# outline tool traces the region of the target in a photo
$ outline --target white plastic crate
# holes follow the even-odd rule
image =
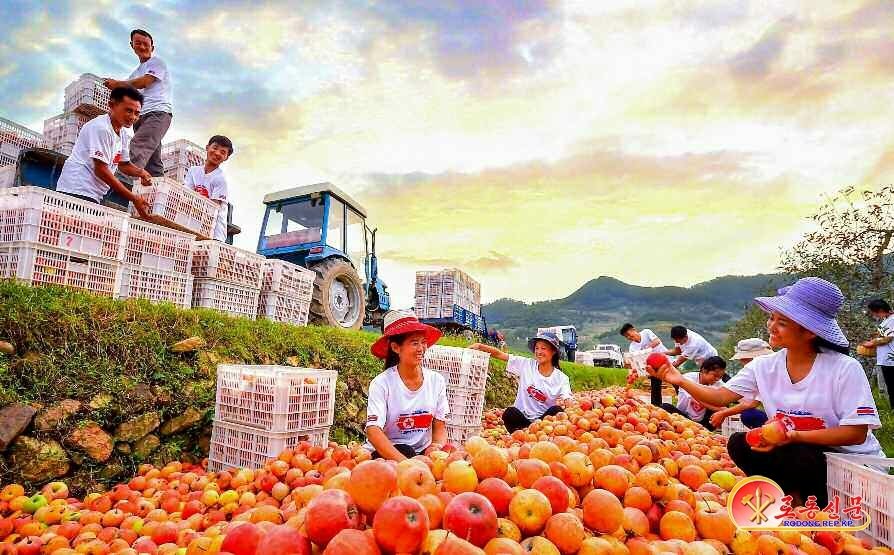
[[[487,384],[488,368],[490,355],[480,351],[456,347],[433,345],[427,349],[423,362],[425,367],[438,372],[444,376],[447,382],[448,388],[455,387],[473,389],[483,391]]]
[[[256,319],[259,294],[259,289],[210,279],[193,279],[192,308],[208,308],[229,314],[233,316],[240,316],[252,319]]]
[[[137,265],[125,264],[122,267],[119,298],[125,299],[136,298],[145,299],[155,302],[169,302],[181,308],[189,308],[191,304],[193,278],[191,274],[143,267]]]
[[[469,427],[446,425],[448,442],[452,444],[456,447],[463,445],[468,439],[481,433],[481,427],[480,424],[477,426],[471,426]]]
[[[594,366],[594,357],[592,353],[584,351],[577,351],[575,354],[575,363],[584,365],[589,366]]]
[[[485,398],[484,390],[479,390],[454,387],[447,387],[447,393],[448,403],[450,411],[446,422],[447,424],[462,427],[481,427]]]
[[[192,273],[197,278],[214,279],[236,284],[260,288],[262,276],[262,266],[266,260],[263,256],[217,241],[208,240],[195,242],[192,263]]]
[[[278,322],[287,323],[300,326],[307,326],[309,315],[310,303],[296,298],[287,296],[283,294],[263,292],[262,290],[259,298],[258,311],[258,317],[267,319]]]
[[[64,108],[66,112],[79,112],[86,115],[95,116],[107,112],[110,99],[110,91],[96,75],[85,73],[65,88],[65,101]]]
[[[290,297],[309,302],[312,300],[316,272],[279,259],[263,259],[262,264],[262,282],[261,286],[262,292],[280,293]]]
[[[191,275],[192,254],[195,237],[190,234],[136,219],[130,219],[124,250],[124,263],[146,268]]]
[[[13,121],[4,118],[0,118],[0,155],[2,155],[2,162],[0,162],[0,166],[5,166],[10,165],[15,162],[21,150],[29,148],[46,146],[44,140],[41,134]]]
[[[67,286],[86,290],[100,295],[112,297],[118,293],[121,263],[110,259],[86,255],[34,243],[15,242],[0,245],[0,278],[20,279],[33,285],[54,285]]]
[[[275,458],[286,449],[294,448],[303,440],[322,447],[328,445],[329,427],[321,428],[300,432],[284,433],[266,432],[258,429],[222,421],[216,419],[213,423],[212,434],[209,450],[208,471],[218,471],[236,468],[260,469],[268,461]]]
[[[44,128],[43,135],[48,148],[58,150],[61,148],[68,148],[69,153],[76,140],[80,130],[86,122],[90,121],[95,116],[89,116],[73,112],[66,112],[44,120]]]
[[[248,365],[219,365],[217,370],[216,419],[273,432],[293,432],[331,426],[334,420],[335,390],[338,372],[332,370],[304,369],[280,366]]]
[[[840,510],[852,505],[854,498],[860,498],[864,514],[869,516],[870,524],[867,529],[855,534],[869,540],[871,544],[894,548],[894,476],[881,472],[881,468],[887,472],[894,467],[894,459],[859,455],[850,455],[826,452],[827,468],[827,492],[831,502],[834,495],[840,495]]]
[[[730,437],[733,433],[740,432],[747,432],[748,428],[742,423],[740,414],[732,415],[724,419],[721,428],[721,434],[725,437]]]
[[[33,242],[89,255],[122,260],[128,219],[126,213],[39,187],[13,187],[0,190],[0,243],[23,241]]]
[[[161,155],[164,176],[180,183],[184,183],[186,174],[189,168],[195,166],[204,166],[206,159],[206,149],[190,141],[183,139],[162,144]]]
[[[646,360],[653,350],[649,348],[637,351],[625,352],[623,355],[624,363],[637,372],[638,375],[643,376],[648,376],[646,369]]]
[[[152,179],[154,185],[147,187],[137,184],[133,186],[133,192],[147,202],[150,208],[150,213],[163,218],[203,237],[211,237],[217,214],[218,207],[217,203],[204,197],[173,180],[163,177]],[[130,208],[131,215],[137,215],[136,211],[131,203]]]

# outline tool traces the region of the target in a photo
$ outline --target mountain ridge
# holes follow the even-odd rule
[[[619,343],[626,349],[627,342],[617,333],[621,325],[628,321],[640,328],[650,327],[668,343],[670,327],[677,324],[686,326],[702,334],[716,346],[725,339],[728,327],[741,317],[753,298],[778,288],[788,277],[784,274],[759,274],[748,276],[723,276],[688,287],[672,286],[649,287],[630,284],[609,276],[600,276],[587,282],[565,298],[529,303],[507,298],[497,300],[482,307],[489,326],[503,331],[509,343],[517,347],[523,346],[526,338],[535,335],[537,327],[574,324],[579,332],[579,349],[590,349],[597,343]]]

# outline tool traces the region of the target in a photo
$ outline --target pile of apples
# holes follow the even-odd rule
[[[359,444],[318,446],[303,443],[260,468],[208,473],[201,467],[173,462],[161,468],[144,465],[131,481],[81,499],[71,498],[65,483],[51,483],[31,497],[16,483],[0,488],[0,554],[167,555],[376,555],[380,554],[471,555],[572,555],[894,555],[891,549],[871,548],[849,534],[787,532],[758,534],[737,530],[724,508],[728,493],[744,475],[727,456],[723,439],[696,424],[646,404],[624,389],[581,393],[565,413],[534,422],[528,429],[509,434],[496,423],[489,438],[474,436],[463,445],[396,463],[373,459]]]

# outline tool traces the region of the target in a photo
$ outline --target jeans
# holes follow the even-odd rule
[[[894,366],[880,366],[880,368],[889,400],[890,404],[894,407]]]
[[[533,422],[527,418],[519,409],[514,406],[510,406],[504,410],[502,418],[507,431],[511,433],[517,430],[526,428]],[[554,415],[564,411],[560,406],[552,406],[540,417],[542,418],[548,415]]]
[[[404,444],[399,444],[395,443],[394,446],[401,454],[408,458],[412,458],[418,455],[412,447],[412,446]],[[374,451],[372,454],[372,459],[382,458],[378,451]]]

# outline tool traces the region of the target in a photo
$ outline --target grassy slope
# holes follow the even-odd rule
[[[49,404],[69,398],[88,401],[98,394],[107,394],[114,400],[109,406],[88,416],[110,427],[152,408],[134,403],[129,394],[138,383],[152,386],[164,402],[160,405],[165,415],[177,415],[189,405],[204,410],[214,404],[214,369],[219,361],[259,364],[285,364],[289,361],[300,366],[335,369],[340,372],[334,435],[341,439],[355,438],[362,425],[354,411],[343,409],[365,408],[365,388],[382,367],[380,362],[369,354],[369,346],[377,336],[367,332],[353,332],[318,326],[302,327],[225,316],[209,310],[181,310],[169,305],[155,305],[141,301],[116,301],[63,289],[33,288],[3,281],[0,285],[0,339],[12,340],[18,351],[13,357],[0,356],[0,406],[16,400]],[[623,382],[623,372],[563,364],[577,390]],[[513,401],[516,389],[504,372],[505,364],[493,360],[487,396],[487,406],[505,406]],[[190,336],[201,336],[206,342],[205,352],[174,355],[167,349],[172,343]],[[462,337],[447,337],[441,343],[460,346],[467,344]]]

